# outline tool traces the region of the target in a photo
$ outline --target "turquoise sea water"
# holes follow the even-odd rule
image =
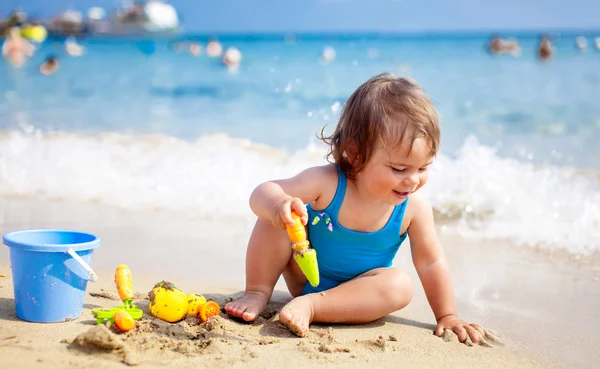
[[[236,46],[244,56],[238,72],[227,71],[217,59],[173,51],[169,40],[80,40],[87,50],[81,58],[65,55],[62,40],[48,40],[22,69],[16,69],[0,63],[0,193],[4,195],[92,200],[125,207],[182,208],[224,215],[248,215],[247,198],[254,185],[269,178],[290,175],[310,165],[322,163],[325,149],[314,137],[323,126],[331,129],[345,100],[358,85],[375,73],[388,72],[415,78],[436,103],[442,119],[442,153],[435,164],[428,190],[436,210],[455,219],[450,229],[477,237],[510,239],[514,242],[580,252],[600,250],[600,193],[597,174],[600,169],[600,57],[590,36],[588,50],[581,52],[575,48],[575,34],[554,35],[556,57],[543,64],[535,58],[537,35],[532,33],[515,35],[523,48],[520,56],[492,56],[486,52],[487,34],[417,35],[232,35],[219,37],[225,47]],[[44,77],[37,72],[38,64],[51,52],[61,60],[59,73]],[[336,49],[337,58],[326,64],[319,56],[326,45]],[[206,36],[189,36],[205,44]]]

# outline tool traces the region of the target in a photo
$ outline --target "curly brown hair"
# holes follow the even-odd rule
[[[371,157],[378,143],[396,146],[409,143],[409,151],[416,138],[424,138],[430,148],[432,157],[436,155],[439,149],[440,141],[440,130],[437,111],[431,101],[418,84],[406,78],[398,78],[388,73],[384,73],[372,77],[355,90],[343,106],[336,129],[331,136],[324,136],[324,127],[319,138],[329,145],[328,160],[332,159],[348,177],[354,178],[356,174],[362,170]],[[353,163],[348,158],[348,153],[352,153]]]

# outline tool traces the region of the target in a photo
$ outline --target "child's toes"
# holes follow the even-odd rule
[[[243,311],[240,305],[239,304],[231,303],[225,306],[225,308],[226,312],[230,315],[236,317],[240,317],[243,312]]]
[[[241,315],[242,319],[243,319],[246,321],[251,321],[257,318],[258,312],[256,311],[254,311],[249,308],[242,312]]]

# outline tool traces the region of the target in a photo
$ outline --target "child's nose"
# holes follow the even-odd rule
[[[405,181],[405,185],[409,186],[411,185],[415,185],[419,184],[419,178],[417,174],[413,174],[406,177]]]

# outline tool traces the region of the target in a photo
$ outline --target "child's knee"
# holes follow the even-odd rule
[[[289,239],[286,232],[275,227],[271,222],[267,220],[262,218],[258,218],[253,230],[252,235],[254,237],[260,237],[261,241],[268,240],[269,243],[274,244],[282,244],[289,245],[290,243]]]
[[[386,292],[390,301],[392,301],[397,310],[401,309],[408,305],[413,298],[414,292],[413,284],[408,274],[404,271],[398,268],[388,268],[386,275]]]
[[[295,298],[301,296],[305,286],[305,284],[295,283],[289,283],[288,285],[287,283],[288,290],[292,296],[293,297]]]
[[[269,232],[273,232],[277,231],[277,230],[273,224],[269,221],[263,218],[259,217],[256,222],[254,229],[254,231]]]

